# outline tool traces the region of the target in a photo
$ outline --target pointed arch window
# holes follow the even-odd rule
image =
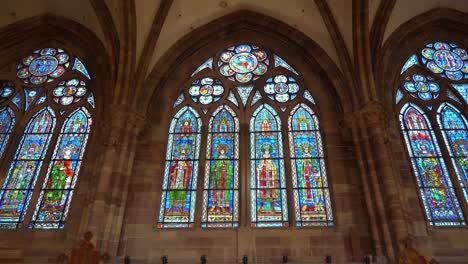
[[[86,146],[91,132],[92,114],[96,106],[93,93],[88,87],[91,77],[84,64],[79,58],[61,48],[44,48],[32,51],[28,56],[21,59],[17,67],[16,75],[9,80],[0,80],[0,103],[5,106],[0,109],[0,154],[3,160],[2,164],[9,167],[1,170],[5,172],[0,178],[4,179],[0,193],[0,229],[13,229],[23,227],[46,229],[63,229],[70,206],[80,170],[81,170]],[[8,138],[15,128],[21,136],[18,142]],[[32,197],[38,197],[36,204],[34,213],[29,206]],[[17,150],[13,153],[3,152],[8,144]],[[48,148],[52,141],[55,146]],[[33,217],[26,219],[26,215]]]
[[[290,225],[289,210],[296,212],[295,222],[297,227],[316,226],[333,226],[333,218],[329,187],[325,168],[324,153],[316,115],[312,110],[317,104],[311,92],[303,87],[303,81],[298,71],[279,56],[265,48],[251,44],[240,44],[228,47],[216,56],[208,58],[188,76],[184,89],[172,99],[173,118],[169,126],[169,134],[161,194],[161,205],[159,209],[158,228],[177,228],[194,227],[199,214],[201,228],[234,228],[242,225],[256,227],[286,227]],[[307,114],[307,121],[310,126],[306,131],[296,125],[300,122],[294,113],[299,112]],[[191,128],[184,132],[179,132],[183,116],[190,117]],[[291,160],[285,157],[283,148],[288,136],[292,155]],[[310,144],[312,153],[298,151],[306,140]],[[288,208],[288,200],[296,200],[296,208]],[[289,174],[289,162],[293,163],[294,175]],[[201,201],[196,201],[197,190],[201,191]],[[177,187],[171,186],[175,182],[186,183]],[[178,149],[184,149],[186,154],[180,156]],[[198,156],[200,150],[206,151],[206,155]],[[291,112],[288,128],[288,116]],[[197,179],[199,173],[204,176]]]
[[[250,121],[251,143],[251,218],[252,226],[288,226],[288,216],[284,167],[281,122],[275,110],[267,104],[263,104],[256,109]]]
[[[171,123],[167,149],[165,170],[159,222],[158,227],[171,227],[175,228],[184,227],[192,227],[194,223],[194,218],[196,195],[199,158],[201,130],[202,123],[199,115],[196,110],[189,106],[185,106],[176,114]]]
[[[465,162],[468,147],[466,115],[467,103],[466,92],[468,85],[468,54],[466,50],[454,43],[444,42],[434,42],[422,47],[414,52],[402,66],[399,87],[396,91],[395,102],[399,110],[399,118],[410,159],[420,192],[427,219],[430,225],[442,226],[453,225],[466,225],[466,217],[468,212],[463,211],[467,204],[467,174]],[[441,141],[445,142],[445,146],[438,146]]]
[[[453,165],[455,168],[457,176],[466,199],[468,200],[468,124],[466,118],[459,110],[450,104],[446,103],[439,108],[438,115],[438,121],[444,136],[445,143],[449,152]]]
[[[289,119],[289,141],[291,160],[293,189],[294,191],[294,203],[296,222],[296,226],[333,225],[333,218],[325,164],[321,137],[318,120],[312,109],[305,104],[301,103],[292,110]]]
[[[46,153],[56,124],[55,114],[50,107],[46,107],[34,115],[24,131],[22,138],[10,167],[9,171],[0,193],[0,227],[6,229],[11,229],[21,227],[30,200]]]
[[[9,141],[10,135],[15,123],[15,117],[14,113],[10,107],[3,107],[5,108],[0,109],[0,158],[1,158],[8,142]]]
[[[205,174],[203,200],[203,206],[202,227],[237,227],[239,220],[239,207],[238,209],[239,193],[238,189],[239,183],[238,177],[239,161],[239,121],[234,111],[228,105],[222,105],[214,111],[210,120],[209,131],[207,145],[207,160],[205,166]]]

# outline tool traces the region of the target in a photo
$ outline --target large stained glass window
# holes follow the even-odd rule
[[[281,125],[281,121],[276,111],[270,106],[266,104],[261,104],[255,111],[250,122],[251,145],[251,224],[255,227],[265,227],[288,226],[288,217],[283,154]]]
[[[333,218],[329,192],[320,132],[318,119],[312,110],[306,105],[301,103],[293,109],[289,118],[289,141],[291,158],[294,204],[296,222],[296,226],[320,226],[333,225]]]
[[[86,108],[81,107],[70,114],[63,126],[56,145],[43,186],[40,193],[39,198],[30,227],[35,228],[63,228],[69,208],[82,161],[83,156],[90,131],[92,120]]]
[[[401,130],[402,129],[413,168],[417,181],[427,218],[431,225],[441,226],[448,225],[465,225],[464,218],[443,158],[433,130],[429,121],[422,110],[415,105],[409,103],[404,105],[400,113]]]
[[[0,157],[2,157],[2,155],[7,144],[13,127],[15,123],[15,117],[13,112],[10,107],[5,107],[1,109],[0,110]]]
[[[446,103],[439,108],[438,117],[439,125],[441,129],[450,155],[457,174],[458,178],[466,199],[468,200],[468,128],[466,118],[453,106]]]
[[[36,181],[55,127],[56,121],[54,112],[50,107],[46,107],[33,116],[24,131],[22,138],[15,155],[0,193],[0,228],[5,229],[9,229],[16,228],[21,226],[33,192]]]
[[[210,119],[205,170],[205,176],[203,198],[203,204],[202,227],[237,227],[239,219],[238,204],[239,198],[238,183],[239,151],[239,121],[234,111],[226,105],[222,105],[215,110]]]
[[[164,178],[158,226],[160,228],[170,228],[193,227],[194,223],[194,219],[196,195],[200,142],[200,135],[202,123],[199,114],[192,107],[184,106],[176,114],[171,123],[168,140]]]

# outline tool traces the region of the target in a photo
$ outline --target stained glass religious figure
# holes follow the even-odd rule
[[[166,164],[164,178],[158,227],[162,228],[171,227],[169,228],[193,227],[195,207],[198,165],[200,142],[201,120],[199,114],[191,107],[185,106],[178,111],[171,123],[166,159]]]
[[[293,109],[289,118],[289,140],[293,181],[294,202],[296,226],[315,226],[319,225],[326,226],[333,226],[333,217],[330,198],[321,138],[318,119],[310,107],[302,103]]]
[[[207,153],[207,160],[205,170],[205,180],[202,221],[202,227],[237,227],[239,214],[238,211],[238,185],[239,121],[234,111],[226,105],[222,105],[215,110],[210,120],[210,133],[208,134]]]
[[[400,115],[400,120],[402,129],[413,168],[415,174],[428,221],[432,225],[440,226],[449,225],[465,225],[465,221],[456,195],[443,158],[433,130],[429,121],[422,110],[417,106],[408,103],[402,109]]]
[[[288,220],[286,194],[284,174],[284,166],[281,127],[281,122],[275,110],[267,104],[263,104],[256,109],[250,121],[251,143],[251,222],[253,227],[265,227],[288,226]]]
[[[4,151],[9,140],[11,132],[14,126],[15,122],[15,117],[14,113],[11,108],[7,107],[3,107],[5,108],[0,109],[0,157],[2,157]]]
[[[81,107],[70,114],[63,126],[56,145],[43,186],[41,190],[36,208],[31,222],[29,227],[34,228],[42,228],[46,229],[55,228],[63,228],[72,198],[86,145],[90,131],[92,120],[87,108]]]
[[[10,229],[17,228],[21,226],[40,170],[56,123],[54,111],[49,107],[46,107],[37,113],[32,117],[25,130],[15,155],[0,193],[0,229]]]
[[[439,125],[442,131],[446,145],[450,155],[457,174],[457,177],[459,181],[466,199],[468,202],[468,125],[465,116],[457,109],[453,106],[445,102],[439,109],[438,116]]]

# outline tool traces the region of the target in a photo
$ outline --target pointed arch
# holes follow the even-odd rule
[[[0,229],[13,229],[21,226],[31,198],[37,178],[39,173],[53,133],[55,128],[56,122],[55,113],[51,108],[47,106],[35,114],[31,119],[26,127],[2,188],[0,192]]]
[[[443,135],[445,143],[454,167],[460,184],[466,199],[468,202],[468,124],[464,115],[454,106],[448,103],[443,103],[439,108],[437,117],[439,125]]]
[[[431,125],[423,110],[417,106],[411,103],[407,103],[402,107],[399,117],[402,131],[404,135],[408,153],[410,158],[424,207],[427,219],[431,225],[441,226],[450,225],[465,225],[465,221],[444,160],[438,143]]]
[[[9,107],[5,107],[1,109],[0,110],[0,158],[1,158],[5,148],[8,143],[8,142],[10,135],[15,123],[15,116],[13,110]]]
[[[63,228],[65,223],[66,217],[69,210],[73,194],[75,188],[92,123],[92,119],[88,111],[85,107],[80,107],[69,115],[63,125],[57,141],[39,197],[33,217],[29,227],[32,228],[42,228],[46,229]]]
[[[220,105],[213,113],[210,119],[206,154],[205,177],[203,199],[202,227],[237,227],[239,222],[239,190],[239,181],[238,177],[239,163],[239,120],[235,112],[228,105]]]
[[[162,194],[158,225],[159,228],[176,228],[193,227],[194,223],[194,219],[198,170],[201,130],[202,125],[200,116],[196,110],[189,106],[184,106],[175,115],[170,125],[165,168],[164,179],[162,189]]]
[[[251,223],[253,227],[267,227],[288,226],[288,218],[286,188],[283,153],[281,125],[281,121],[277,113],[272,107],[267,104],[261,104],[254,112],[250,120],[251,150]]]
[[[291,159],[292,178],[296,226],[333,226],[333,217],[329,191],[321,136],[319,128],[319,122],[313,110],[304,103],[300,103],[293,108],[289,117],[289,124],[288,128],[289,134],[289,143]]]

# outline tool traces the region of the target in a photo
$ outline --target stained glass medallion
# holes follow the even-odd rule
[[[60,82],[57,86],[53,91],[53,98],[54,102],[61,105],[66,106],[79,101],[84,97],[87,92],[86,84],[84,81],[77,79],[72,79]]]
[[[170,126],[166,157],[166,161],[162,191],[161,204],[159,215],[158,228],[185,228],[194,226],[194,220],[197,182],[198,176],[198,164],[200,144],[200,134],[202,125],[200,115],[192,107],[185,106],[177,112],[172,121]]]
[[[6,81],[0,81],[0,103],[5,101],[9,99],[12,95],[15,89],[14,83],[10,81]]]
[[[264,89],[265,92],[271,100],[277,101],[283,103],[296,98],[299,91],[299,85],[294,78],[283,75],[277,75],[277,76],[267,79]]]
[[[0,193],[0,229],[12,229],[20,227],[24,219],[35,184],[55,126],[55,115],[53,111],[50,107],[46,107],[33,116],[25,129],[21,140]]]
[[[281,122],[275,110],[270,106],[266,104],[261,104],[255,111],[250,121],[251,145],[251,221],[252,227],[277,227],[288,226],[287,200],[286,193],[281,126]]]
[[[11,108],[7,107],[3,107],[0,111],[0,157],[2,157],[2,155],[8,142],[10,135],[15,123],[15,117],[14,113]]]
[[[409,77],[406,78],[406,81],[403,86],[404,86],[405,90],[409,92],[413,97],[418,98],[424,101],[427,101],[438,98],[440,89],[440,87],[435,81],[432,77],[419,74],[413,74],[411,78]]]
[[[215,110],[210,119],[206,158],[203,200],[202,227],[237,227],[239,219],[239,193],[238,189],[239,183],[238,177],[239,163],[239,121],[234,111],[226,105],[222,105]]]
[[[50,82],[62,76],[70,64],[70,57],[64,50],[53,48],[46,48],[35,51],[23,59],[17,68],[17,76],[22,82],[26,84],[39,85],[48,82]]]
[[[306,104],[299,104],[292,110],[289,119],[289,141],[293,179],[293,190],[296,226],[333,226],[333,218],[328,183],[323,155],[322,142],[319,127],[318,119],[312,110]]]
[[[421,59],[428,69],[434,73],[439,74],[443,77],[456,81],[468,78],[468,63],[467,65],[468,54],[466,50],[458,47],[457,45],[452,43],[437,42],[435,43],[426,45],[426,46],[421,52]]]
[[[196,102],[205,105],[218,101],[221,97],[224,92],[224,88],[221,81],[217,79],[209,77],[207,77],[197,80],[195,80],[189,88],[188,92],[194,102]]]
[[[443,158],[433,130],[429,121],[422,110],[418,107],[412,104],[406,104],[402,109],[400,113],[400,121],[406,144],[420,192],[421,198],[423,202],[427,219],[431,225],[439,226],[456,225],[465,225],[465,221],[456,195]]]
[[[269,63],[268,57],[266,51],[262,50],[258,47],[253,45],[249,45],[241,44],[243,45],[233,46],[222,52],[218,61],[218,66],[221,74],[230,80],[242,83],[246,83],[251,81],[256,80],[267,72]]]

